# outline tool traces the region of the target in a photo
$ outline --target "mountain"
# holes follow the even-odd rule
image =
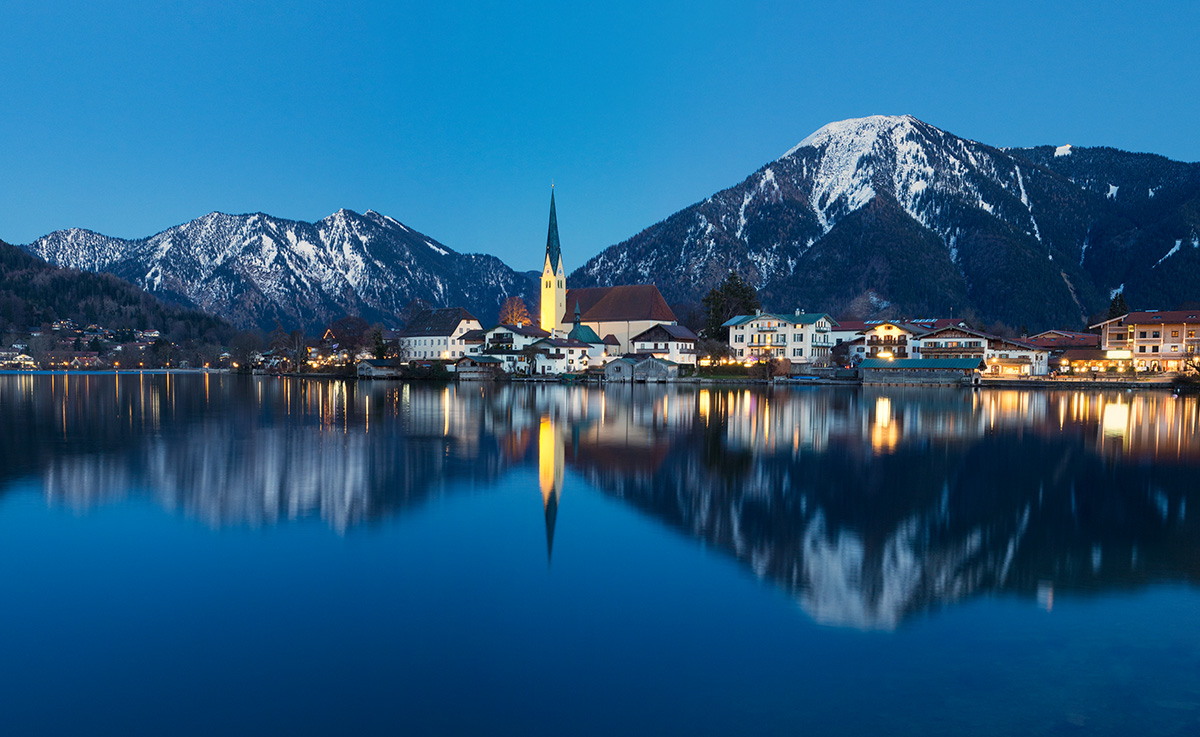
[[[157,329],[169,340],[177,342],[196,340],[217,344],[228,344],[235,331],[228,322],[208,314],[163,302],[142,290],[112,275],[91,273],[50,265],[14,246],[0,240],[0,332],[24,333],[28,328],[69,318],[82,327],[94,323],[112,329]]]
[[[679,212],[590,259],[569,277],[575,287],[655,281],[668,301],[697,301],[732,269],[758,287],[767,309],[790,310],[796,307],[854,316],[958,315],[1032,329],[1079,325],[1106,307],[1114,291],[1123,291],[1129,304],[1161,308],[1200,295],[1200,165],[1102,148],[1050,147],[1000,149],[953,135],[910,116],[875,116],[828,124],[740,183]]]
[[[419,298],[434,305],[462,305],[485,322],[495,316],[505,297],[533,295],[537,282],[515,272],[494,256],[460,253],[374,210],[361,214],[343,209],[315,223],[286,220],[262,214],[230,215],[215,212],[144,239],[125,240],[78,229],[53,232],[24,248],[51,263],[92,271],[111,272],[164,298],[217,314],[242,327],[272,328],[276,323],[318,331],[347,313],[394,324],[409,301]]]

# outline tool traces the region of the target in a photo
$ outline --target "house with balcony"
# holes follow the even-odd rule
[[[895,326],[906,326],[914,332],[927,332],[955,325],[964,327],[968,324],[960,318],[917,318],[889,320],[882,319],[868,320],[840,320],[829,333],[834,345],[851,342],[868,335],[874,328],[887,324]]]
[[[920,358],[919,351],[915,350],[917,339],[927,334],[930,330],[913,324],[897,321],[871,321],[859,334],[863,339],[865,351],[863,358],[901,359]]]
[[[968,359],[984,359],[988,365],[986,374],[994,376],[1042,376],[1049,372],[1049,351],[1029,343],[1010,339],[961,326],[948,326],[925,334],[912,340],[910,350],[917,358]]]
[[[695,366],[697,360],[696,351],[697,335],[685,326],[662,324],[645,330],[632,338],[633,352],[640,357],[650,356],[682,365]]]
[[[1109,358],[1131,360],[1136,371],[1184,371],[1188,359],[1195,360],[1200,348],[1200,310],[1148,310],[1130,313],[1090,326],[1100,329],[1101,348]]]
[[[798,310],[791,314],[770,314],[757,309],[754,315],[739,315],[725,322],[722,326],[728,329],[729,343],[736,358],[743,360],[764,360],[772,358],[789,358],[793,364],[818,362],[829,357],[834,344],[829,335],[838,324],[828,313],[803,313]]]

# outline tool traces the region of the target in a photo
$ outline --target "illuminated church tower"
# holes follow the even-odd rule
[[[556,217],[554,195],[552,186],[547,244],[542,274],[540,305],[540,328],[553,333],[558,327],[565,314],[566,302],[565,274],[563,266]]]
[[[540,421],[538,441],[539,484],[543,499],[547,545],[548,564],[551,559],[556,521],[563,483],[564,459],[564,443],[562,437],[557,433],[555,425],[549,416],[544,416]]]

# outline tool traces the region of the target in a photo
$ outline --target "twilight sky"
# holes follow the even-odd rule
[[[751,174],[827,122],[872,114],[911,114],[950,132],[994,145],[1104,145],[1200,161],[1200,3],[1189,0],[1142,3],[1052,2],[708,2],[353,2],[218,0],[195,2],[4,0],[0,19],[0,239],[23,244],[58,228],[81,227],[127,238],[146,236],[214,210],[315,221],[342,207],[386,213],[460,251],[493,253],[520,270],[540,268],[551,180],[555,181],[564,259],[570,271],[594,253]]]

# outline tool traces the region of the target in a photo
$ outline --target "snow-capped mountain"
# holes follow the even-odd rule
[[[24,248],[56,265],[114,273],[154,293],[225,317],[241,327],[301,326],[316,331],[347,313],[392,323],[410,301],[419,298],[435,305],[461,305],[487,321],[507,296],[531,293],[535,285],[493,256],[460,253],[374,210],[361,214],[343,209],[315,223],[286,220],[262,214],[230,215],[215,212],[144,239],[125,240],[78,229],[53,232]]]
[[[594,257],[570,277],[573,286],[655,281],[669,301],[696,301],[733,269],[761,290],[767,307],[819,309],[838,314],[954,314],[1034,328],[1078,324],[1107,304],[1113,290],[1123,289],[1133,304],[1167,307],[1200,291],[1200,248],[1183,248],[1200,242],[1200,164],[1183,164],[1155,156],[1065,146],[1007,150],[960,138],[909,116],[874,116],[828,124],[744,181],[678,213]]]

